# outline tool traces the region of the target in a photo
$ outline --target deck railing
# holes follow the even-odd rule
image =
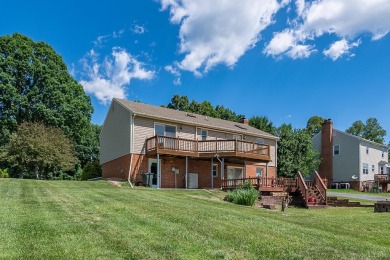
[[[322,179],[319,175],[317,171],[315,171],[315,179],[314,181],[315,185],[320,193],[321,196],[324,201],[326,202],[327,194],[326,195],[327,190],[326,186]]]
[[[246,178],[226,179],[222,179],[222,189],[235,189],[249,182],[255,187],[255,188],[260,189],[263,187],[272,188],[281,187],[286,191],[291,191],[296,189],[297,187],[297,183],[296,178],[276,178],[256,177],[250,177]]]
[[[304,179],[303,178],[302,174],[298,171],[297,181],[298,187],[302,194],[303,198],[305,202],[305,206],[307,206],[308,192],[308,187]]]
[[[374,176],[374,180],[380,183],[386,183],[390,181],[390,176],[387,174],[375,174]]]
[[[202,141],[178,138],[163,136],[159,136],[157,135],[150,138],[146,139],[146,152],[151,152],[163,149],[163,150],[167,150],[179,152],[188,152],[200,154],[207,154],[230,153],[253,155],[259,155],[270,156],[270,147],[269,145],[239,140],[210,140]]]

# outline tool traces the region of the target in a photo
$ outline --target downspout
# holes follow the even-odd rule
[[[130,145],[130,150],[131,158],[129,168],[128,178],[128,182],[131,187],[131,188],[135,188],[134,187],[130,180],[132,167],[133,157],[134,153],[133,149],[134,141],[134,121],[135,115],[133,112],[131,122],[131,128],[130,126],[131,132],[130,140],[131,138]]]

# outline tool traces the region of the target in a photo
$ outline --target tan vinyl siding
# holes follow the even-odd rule
[[[171,125],[176,127],[176,136],[185,139],[189,139],[193,140],[195,133],[195,127],[186,125],[171,123],[171,122],[156,120],[148,118],[142,117],[137,117],[136,115],[134,125],[134,154],[145,154],[145,139],[155,136],[154,129],[154,125],[157,124],[167,125]]]
[[[130,112],[117,102],[113,101],[110,107],[103,126],[100,136],[100,164],[105,163],[130,153],[130,135],[131,137],[130,129],[131,121]]]
[[[333,182],[346,182],[353,181],[352,176],[354,175],[359,176],[359,140],[356,138],[337,131],[333,131],[333,146],[339,145],[340,149],[340,155],[333,155]]]

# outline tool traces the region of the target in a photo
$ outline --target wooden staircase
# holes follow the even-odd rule
[[[300,196],[304,202],[303,204],[306,208],[311,209],[327,208],[327,202],[326,187],[322,180],[317,172],[315,172],[315,181],[305,181],[302,176],[303,175],[298,171],[298,189]]]

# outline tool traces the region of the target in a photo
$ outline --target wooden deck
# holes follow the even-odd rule
[[[275,178],[255,177],[250,178],[228,179],[222,179],[222,189],[225,190],[235,189],[242,185],[249,182],[256,188],[260,191],[279,192],[294,192],[298,189],[297,182],[297,178]]]
[[[156,136],[146,139],[146,151],[147,155],[153,155],[158,154],[162,155],[183,156],[202,158],[211,158],[216,156],[227,158],[232,157],[246,159],[259,162],[267,162],[271,161],[270,154],[270,145],[261,144],[239,140],[210,140],[202,141],[161,136],[156,135]]]

